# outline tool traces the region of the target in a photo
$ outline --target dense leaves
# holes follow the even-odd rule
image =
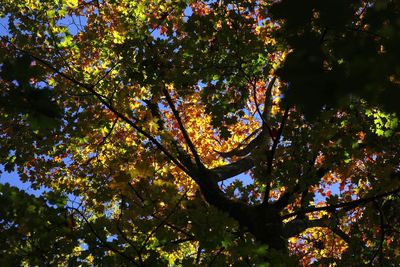
[[[57,121],[61,116],[61,112],[54,100],[52,100],[51,90],[49,88],[31,85],[30,80],[38,79],[42,75],[43,69],[35,64],[31,57],[27,55],[18,56],[15,58],[8,58],[4,55],[3,63],[1,68],[0,75],[3,81],[8,83],[10,87],[2,92],[0,102],[7,116],[24,116],[34,130],[57,127]]]
[[[64,209],[64,199],[60,195],[53,199],[56,203],[51,201],[51,198],[36,198],[32,195],[29,195],[8,184],[0,185],[0,199],[2,204],[0,210],[0,220],[2,241],[0,250],[2,255],[0,262],[3,266],[11,266],[23,264],[38,265],[46,264],[51,265],[63,264],[74,258],[73,251],[75,247],[79,247],[78,241],[71,229],[72,225],[68,223],[69,212]]]
[[[357,96],[366,99],[372,104],[379,104],[388,111],[399,111],[394,99],[399,97],[398,83],[399,67],[397,59],[399,38],[395,33],[399,30],[400,25],[398,19],[400,10],[396,1],[302,1],[283,0],[271,8],[272,16],[277,19],[283,19],[285,23],[278,34],[293,51],[288,56],[283,68],[279,72],[283,80],[290,82],[290,88],[288,94],[289,103],[301,105],[306,113],[312,116],[316,115],[322,106],[327,105],[331,107],[339,105],[348,104],[346,100],[349,96]]]
[[[23,181],[30,181],[35,188],[46,187],[49,191],[41,196],[32,196],[8,185],[1,185],[0,237],[6,242],[1,246],[3,265],[134,266],[353,266],[397,266],[400,262],[400,224],[398,210],[400,197],[398,104],[399,84],[398,46],[399,6],[396,1],[307,1],[293,0],[271,1],[230,0],[210,1],[99,1],[55,0],[19,2],[2,0],[0,4],[1,27],[0,61],[0,161],[7,172],[17,172]]]

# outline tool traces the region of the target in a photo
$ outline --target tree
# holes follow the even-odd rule
[[[0,159],[6,171],[17,171],[23,181],[31,181],[34,187],[47,187],[52,192],[39,198],[27,195],[10,186],[1,186],[2,197],[12,206],[13,213],[2,211],[0,221],[4,228],[6,263],[99,266],[199,266],[297,266],[373,265],[396,266],[400,263],[399,172],[397,102],[399,79],[398,51],[399,5],[396,1],[302,1],[298,0],[268,1],[231,0],[209,1],[103,1],[53,0],[20,2],[2,0],[0,14],[7,23],[7,32],[1,36]],[[79,206],[64,201],[68,193],[79,196]],[[50,225],[57,229],[48,235]],[[48,241],[57,245],[48,248]]]

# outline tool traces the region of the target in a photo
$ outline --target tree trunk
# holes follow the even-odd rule
[[[218,209],[228,213],[228,215],[238,221],[240,227],[252,233],[258,242],[268,245],[268,247],[286,254],[287,252],[287,241],[283,236],[283,223],[280,217],[278,209],[270,205],[265,205],[251,206],[241,202],[229,199],[225,195],[220,189],[217,183],[213,181],[212,177],[207,177],[207,175],[202,175],[199,183],[200,189],[206,201]]]

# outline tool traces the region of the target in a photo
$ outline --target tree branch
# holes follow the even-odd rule
[[[105,144],[107,140],[111,135],[113,131],[115,126],[118,121],[119,118],[117,117],[114,121],[109,131],[103,138],[99,145],[101,146],[101,145]]]
[[[264,102],[264,109],[262,115],[261,115],[264,120],[268,119],[270,113],[270,109],[267,109],[267,108],[269,105],[270,98],[267,97],[267,94],[270,94],[272,92],[272,88],[274,85],[276,81],[277,77],[275,76],[274,76],[269,83],[266,92],[266,96]]]
[[[211,169],[209,170],[214,173],[217,182],[223,181],[230,178],[240,174],[249,170],[254,166],[254,161],[251,156],[247,156],[249,157],[244,158],[232,163],[222,166]]]
[[[225,158],[236,156],[238,157],[245,156],[255,149],[258,145],[259,146],[264,137],[265,133],[263,131],[258,135],[243,148],[239,148],[243,146],[243,142],[244,142],[245,142],[253,136],[260,129],[257,129],[243,140],[244,141],[240,144],[237,147],[230,151],[226,152],[220,152],[213,150],[220,155]]]
[[[139,250],[140,255],[143,251],[147,243],[153,235],[154,234],[163,226],[166,222],[175,212],[178,208],[183,199],[185,198],[187,191],[179,198],[179,199],[172,209],[170,211],[158,224],[147,236],[145,240]]]
[[[301,181],[302,179],[300,178],[298,183],[293,187],[293,189],[286,192],[276,201],[275,206],[280,209],[282,209],[289,204],[289,201],[292,196],[297,193],[301,193],[302,206],[304,206],[304,200],[308,193],[308,186],[310,185],[305,184],[306,188],[305,189],[301,189],[304,188],[304,183],[302,186]],[[329,170],[324,168],[319,168],[316,172],[317,177],[320,179],[327,173],[329,172]],[[309,169],[307,174],[305,175],[309,175],[310,171],[310,169]],[[305,176],[304,174],[303,177]]]
[[[266,91],[265,94],[264,109],[262,113],[261,112],[258,105],[257,101],[256,86],[255,82],[251,82],[253,89],[253,96],[257,112],[259,114],[260,118],[262,121],[262,127],[267,129],[269,134],[271,138],[273,138],[271,129],[269,125],[268,124],[267,120],[270,108],[266,108],[269,106],[271,97],[270,96],[271,91],[276,79],[275,75],[269,83]]]
[[[328,218],[322,218],[320,219],[313,220],[303,219],[295,219],[285,224],[284,223],[283,233],[284,238],[288,238],[299,234],[305,230],[309,228],[316,227],[328,227],[329,223]]]
[[[158,105],[150,100],[143,100],[146,104],[150,110],[152,116],[158,119],[158,125],[160,129],[165,130],[166,128],[159,109]],[[172,139],[171,142],[175,149],[178,154],[178,160],[181,162],[189,169],[192,167],[192,162],[189,155],[186,153],[184,151],[177,143],[176,140]]]
[[[373,263],[373,262],[378,254],[379,252],[379,260],[382,267],[383,265],[382,266],[383,260],[383,246],[385,235],[385,230],[384,215],[379,205],[375,200],[374,202],[375,206],[378,211],[380,220],[380,229],[381,233],[380,234],[380,239],[378,248],[374,253],[369,263],[371,266]]]
[[[80,210],[73,207],[68,208],[71,209],[78,213],[82,218],[88,226],[90,230],[101,243],[104,247],[113,252],[117,254],[126,259],[136,266],[141,266],[137,263],[130,257],[123,252],[122,252],[110,245],[107,241],[102,239],[94,229],[90,222],[88,220],[82,213]]]
[[[271,150],[269,152],[267,164],[267,168],[265,180],[266,184],[266,188],[264,194],[263,205],[265,205],[268,203],[270,190],[271,190],[271,183],[270,179],[272,172],[272,167],[275,154],[277,147],[280,142],[280,139],[282,135],[284,126],[287,119],[289,115],[289,107],[287,107],[282,118],[276,137],[274,140]]]
[[[323,211],[334,212],[338,209],[342,208],[346,211],[353,209],[364,204],[366,204],[375,200],[381,198],[395,194],[399,192],[400,192],[400,188],[397,188],[397,189],[370,197],[342,203],[320,207],[315,207],[315,206],[307,208],[282,216],[281,218],[284,219],[290,218],[296,216],[302,215],[313,212],[318,211]]]
[[[189,148],[193,155],[198,166],[198,167],[202,167],[205,168],[202,162],[201,161],[200,157],[197,152],[197,151],[188,134],[179,115],[178,111],[177,111],[169,93],[165,87],[164,85],[163,92],[166,98],[167,102],[173,113],[175,118],[177,121],[180,129],[187,144],[188,144]]]
[[[349,244],[351,240],[350,239],[349,235],[348,235],[340,229],[337,225],[333,224],[332,223],[332,219],[327,217],[322,218],[314,220],[302,219],[296,219],[292,221],[291,221],[284,225],[284,236],[287,238],[298,235],[299,234],[309,228],[316,227],[321,227],[328,228],[334,233],[341,238],[347,243]]]

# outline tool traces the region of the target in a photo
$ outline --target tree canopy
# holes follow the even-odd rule
[[[7,184],[0,185],[1,265],[6,266],[388,266],[400,265],[400,192],[398,102],[400,98],[400,2],[388,0],[280,0],[230,0],[208,1],[180,0],[109,0],[36,0],[22,1],[0,0],[0,162],[6,172],[17,172],[22,181],[29,181],[34,188],[48,188],[41,196],[31,195]]]

